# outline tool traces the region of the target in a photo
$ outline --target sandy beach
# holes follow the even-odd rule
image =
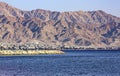
[[[0,55],[33,55],[46,54],[63,54],[65,52],[58,50],[0,50]]]

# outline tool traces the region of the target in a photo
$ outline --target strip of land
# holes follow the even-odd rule
[[[0,50],[0,55],[33,55],[46,54],[64,54],[64,52],[59,50]]]

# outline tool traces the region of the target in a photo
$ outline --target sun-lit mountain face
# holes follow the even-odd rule
[[[30,11],[23,11],[19,9],[13,7],[3,2],[0,2],[0,42],[7,43],[5,42],[14,43],[39,43],[40,45],[54,47],[64,46],[67,47],[79,47],[83,46],[88,47],[107,47],[109,46],[120,47],[120,18],[116,17],[106,13],[105,12],[100,10],[96,11],[90,11],[86,12],[82,11],[68,12],[62,12],[50,11],[39,9],[34,10]]]

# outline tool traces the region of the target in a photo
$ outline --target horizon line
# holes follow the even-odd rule
[[[29,10],[25,9],[22,9],[12,5],[6,2],[2,1],[0,1],[0,3],[4,3],[7,4],[7,5],[22,11],[29,11],[40,10],[54,12],[58,12],[62,13],[69,12],[91,12],[102,11],[106,13],[107,14],[111,14],[109,15],[115,16],[120,18],[120,16],[112,14],[113,13],[108,13],[107,11],[99,9],[95,10],[68,10],[64,11],[60,10],[62,11],[58,10],[53,10],[41,8],[37,8]]]

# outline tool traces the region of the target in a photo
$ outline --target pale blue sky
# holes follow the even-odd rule
[[[86,11],[101,10],[105,11],[106,12],[120,17],[120,0],[0,0],[1,1],[7,2],[9,4],[20,9],[25,10],[41,9],[43,9],[55,11],[77,11],[81,10]]]

